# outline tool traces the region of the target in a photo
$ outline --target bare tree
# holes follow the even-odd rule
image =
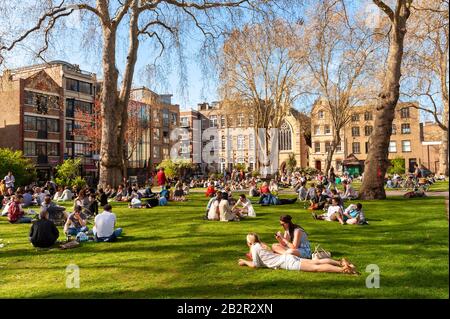
[[[53,32],[58,21],[78,10],[88,13],[95,18],[101,30],[102,52],[102,65],[103,85],[100,98],[102,123],[100,180],[99,185],[118,185],[122,180],[123,151],[128,117],[127,109],[140,43],[149,38],[160,45],[162,51],[171,48],[182,49],[183,37],[186,37],[190,28],[194,28],[211,41],[223,32],[226,23],[238,23],[242,15],[241,8],[257,11],[260,5],[270,5],[272,1],[258,0],[208,0],[134,0],[112,1],[104,0],[68,1],[62,0],[56,5],[54,1],[40,0],[31,5],[41,13],[32,26],[22,32],[14,39],[7,41],[2,37],[0,45],[0,63],[3,59],[3,52],[13,50],[37,33],[42,34],[41,46],[36,50],[39,57],[49,48],[51,41],[56,36]],[[119,72],[117,59],[120,48],[117,44],[119,37],[125,37],[128,46],[123,72]],[[9,1],[7,6],[13,6]],[[22,12],[24,17],[28,12]],[[121,81],[119,86],[119,76]]]
[[[402,95],[419,99],[422,103],[414,107],[431,116],[442,130],[442,141],[439,160],[440,166],[439,173],[448,176],[448,127],[449,105],[449,80],[448,76],[449,68],[449,0],[421,0],[412,6],[412,13],[408,26],[410,35],[405,55],[405,63],[406,75],[402,84]]]
[[[306,49],[306,59],[310,78],[309,85],[309,92],[321,97],[317,103],[322,104],[321,110],[325,109],[330,116],[332,125],[332,140],[327,155],[325,172],[329,171],[334,153],[341,142],[343,129],[349,122],[355,106],[365,101],[371,96],[374,86],[372,77],[375,64],[374,53],[378,45],[371,29],[367,27],[363,18],[355,14],[350,17],[344,1],[338,0],[319,0],[308,16],[311,18],[306,20],[306,26],[303,44]]]
[[[294,25],[289,25],[286,21],[277,19],[271,20],[266,20],[261,23],[247,25],[243,28],[233,30],[226,40],[223,49],[220,64],[221,93],[224,107],[231,109],[235,107],[253,116],[253,124],[255,129],[266,129],[265,140],[259,142],[266,145],[265,151],[268,156],[271,139],[270,129],[274,128],[278,129],[302,92],[301,87],[301,71],[304,66],[303,57],[297,35],[301,23]],[[269,166],[268,162],[262,166]]]
[[[364,177],[360,191],[360,197],[363,199],[385,199],[386,195],[384,187],[384,178],[390,163],[388,156],[389,143],[392,132],[392,124],[395,114],[395,110],[400,94],[400,89],[401,67],[403,58],[404,46],[404,41],[407,29],[407,21],[410,15],[412,0],[396,0],[395,7],[391,7],[383,1],[379,0],[372,1],[382,10],[389,20],[391,27],[389,35],[389,50],[387,58],[385,75],[381,91],[378,96],[375,114],[374,128],[371,137],[371,141],[365,165]]]

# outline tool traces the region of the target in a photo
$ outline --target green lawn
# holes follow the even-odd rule
[[[370,226],[353,226],[334,223],[314,221],[302,204],[264,208],[256,204],[257,218],[233,223],[208,222],[201,219],[207,199],[201,193],[190,195],[191,201],[184,203],[171,203],[166,207],[137,210],[128,209],[124,204],[113,204],[114,211],[118,216],[119,226],[124,228],[124,237],[115,243],[84,243],[81,247],[71,250],[36,251],[27,241],[28,225],[9,225],[5,217],[0,217],[0,237],[6,245],[0,249],[0,298],[369,298],[449,298],[448,225],[443,198],[410,199],[392,198],[388,200],[363,202]],[[331,251],[335,258],[346,257],[358,266],[362,276],[297,272],[293,271],[243,268],[237,265],[237,259],[242,258],[247,251],[245,236],[249,231],[257,231],[268,244],[274,242],[273,235],[279,229],[278,215],[290,213],[308,232],[312,245],[318,244]],[[66,289],[65,267],[73,263],[80,267],[81,287],[77,289]],[[380,289],[366,289],[366,266],[370,264],[378,264],[381,274]]]

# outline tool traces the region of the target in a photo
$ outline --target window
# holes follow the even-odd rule
[[[237,149],[240,150],[244,150],[245,148],[245,139],[243,135],[238,135],[237,138]]]
[[[318,111],[318,117],[319,119],[323,119],[324,117],[324,112],[325,111],[322,110]]]
[[[396,143],[395,141],[390,141],[389,146],[389,152],[391,153],[395,153],[397,152]]]
[[[157,123],[161,122],[160,121],[160,116],[158,110],[154,109],[156,110],[153,110],[153,120]]]
[[[171,113],[171,124],[173,125],[177,125],[177,113]]]
[[[408,123],[403,123],[405,124],[401,124],[401,134],[409,134],[411,133],[410,124]]]
[[[390,134],[395,135],[396,133],[396,125],[394,124],[392,124],[392,133]]]
[[[87,149],[86,144],[76,143],[74,143],[74,156],[85,156],[87,153]]]
[[[93,94],[93,86],[91,83],[80,81],[74,79],[68,78],[66,78],[66,89],[69,90],[83,93],[91,95]]]
[[[24,116],[24,130],[29,130],[34,131],[38,130],[36,128],[36,117],[26,116]]]
[[[373,130],[373,126],[365,126],[365,136],[370,136],[372,134]]]
[[[320,135],[320,126],[318,125],[317,124],[314,128],[314,134],[316,135]]]
[[[189,125],[189,121],[188,117],[180,117],[180,123],[181,127],[188,127]]]
[[[352,136],[360,136],[360,131],[359,127],[352,127]]]
[[[25,91],[24,102],[24,104],[35,107],[37,107],[37,112],[40,113],[44,114],[48,113],[48,109],[58,109],[60,108],[59,101],[59,97],[57,96],[41,94],[42,93],[37,93],[29,91]]]
[[[228,127],[232,127],[233,125],[233,117],[229,116],[231,117],[228,117],[227,121],[227,125]]]
[[[74,147],[73,143],[66,143],[64,155],[70,158],[72,158],[74,154]]]
[[[59,133],[60,129],[59,128],[59,120],[55,119],[47,119],[47,128],[48,132]]]
[[[210,127],[216,128],[217,126],[217,116],[212,116],[209,118],[210,122]]]
[[[160,140],[160,129],[158,128],[153,128],[153,140],[158,141]]]
[[[255,143],[254,136],[255,135],[251,134],[249,136],[249,150],[254,150],[255,148]]]
[[[373,117],[371,112],[366,111],[364,114],[364,120],[367,121],[373,120]]]
[[[225,116],[221,116],[221,120],[220,118],[221,123],[221,127],[224,128],[226,125]]]
[[[254,124],[254,116],[252,115],[249,116],[249,121],[248,125],[252,127]]]
[[[351,119],[351,121],[355,122],[359,121],[359,114],[355,113],[357,114],[352,114]]]
[[[50,156],[59,156],[59,143],[48,143],[47,146],[47,155]]]
[[[160,148],[157,146],[153,146],[153,158],[159,158],[160,156]]]
[[[237,120],[238,124],[236,124],[240,127],[244,126],[244,116],[243,114],[239,114]]]
[[[163,131],[163,143],[167,143],[171,142],[169,140],[169,132],[167,131]]]
[[[330,141],[326,141],[325,144],[325,150],[327,153],[330,152],[331,148],[331,143]]]
[[[222,151],[225,151],[226,147],[226,137],[224,134],[221,138],[221,147]]]
[[[163,159],[167,159],[169,156],[169,149],[167,148],[163,148]]]
[[[324,133],[328,135],[329,134],[331,134],[330,126],[329,125],[325,125],[324,129]]]
[[[288,151],[292,149],[292,133],[289,125],[285,122],[281,126],[279,134],[279,150],[284,151]]]
[[[353,142],[352,145],[352,152],[355,154],[360,154],[360,143],[358,142]]]
[[[365,153],[368,154],[369,150],[369,142],[365,142]]]
[[[400,109],[401,118],[404,119],[404,118],[408,118],[410,117],[409,108],[410,107],[403,107],[405,108]]]
[[[167,109],[163,109],[162,112],[163,122],[163,126],[169,126],[169,110]]]
[[[342,150],[341,147],[341,143],[340,143],[336,145],[336,152],[340,152]]]
[[[24,155],[27,156],[36,156],[36,147],[35,142],[24,141]]]
[[[410,140],[406,140],[402,141],[402,152],[411,152],[411,144]]]
[[[320,153],[321,149],[320,148],[320,144],[319,142],[315,142],[314,145],[315,153]]]

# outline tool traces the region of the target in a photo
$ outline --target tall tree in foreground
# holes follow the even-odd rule
[[[392,132],[392,123],[394,118],[396,106],[399,98],[400,90],[401,67],[403,58],[404,45],[404,41],[407,29],[406,25],[409,17],[412,0],[396,0],[395,8],[392,8],[383,1],[379,0],[372,0],[384,13],[389,19],[391,26],[389,37],[389,50],[386,64],[386,68],[382,88],[379,94],[375,112],[374,128],[371,137],[371,141],[365,164],[364,176],[360,191],[360,198],[365,199],[386,199],[386,194],[384,188],[384,179],[387,169],[391,165],[388,156],[389,143]]]
[[[263,169],[267,170],[269,166],[275,169],[270,162],[271,143],[275,137],[271,135],[271,129],[278,129],[302,92],[301,70],[304,66],[301,41],[298,40],[298,29],[302,27],[302,22],[292,25],[281,19],[274,19],[255,24],[250,24],[241,29],[235,29],[227,38],[223,47],[220,63],[221,96],[223,101],[223,106],[232,112],[234,108],[253,117],[253,125],[255,129],[265,129],[265,137],[257,140],[258,144],[265,147],[264,154],[259,154]]]
[[[341,143],[344,128],[350,121],[352,112],[355,106],[364,102],[372,95],[374,90],[373,69],[376,64],[374,55],[377,45],[373,32],[365,23],[365,18],[355,13],[350,17],[343,0],[319,0],[315,5],[306,22],[303,45],[306,49],[307,72],[310,78],[308,91],[321,97],[318,102],[323,106],[319,109],[325,109],[327,114],[330,114],[332,139],[327,155],[325,172],[329,171],[334,153]],[[311,114],[312,117],[318,114]]]
[[[407,49],[405,53],[405,85],[402,84],[402,94],[408,97],[418,99],[421,104],[416,107],[426,114],[431,116],[441,129],[441,137],[442,143],[440,147],[439,166],[439,172],[448,177],[448,128],[449,106],[449,35],[449,0],[418,0],[412,7],[412,14],[408,26],[410,34]]]
[[[25,30],[17,30],[18,38],[8,39],[0,38],[0,64],[3,60],[3,53],[23,44],[27,39],[40,35],[41,39],[35,44],[38,57],[48,49],[52,41],[57,41],[59,34],[55,30],[59,22],[77,10],[88,13],[101,30],[102,52],[101,58],[103,82],[100,100],[102,124],[100,174],[99,186],[111,185],[116,186],[122,181],[123,163],[123,153],[128,117],[127,109],[140,43],[149,38],[161,46],[161,50],[169,49],[182,50],[183,39],[189,36],[189,31],[193,28],[203,35],[207,43],[213,42],[226,28],[226,24],[238,23],[243,15],[241,9],[249,9],[250,15],[258,11],[260,5],[270,6],[271,0],[163,0],[133,0],[113,1],[103,0],[67,1],[40,0],[33,2],[24,2],[17,5],[30,6],[35,11],[31,12],[18,9],[15,5],[7,4],[11,15],[23,14]],[[123,72],[119,73],[118,66],[121,46],[117,45],[118,41],[126,37],[127,49]],[[30,17],[36,12],[37,19],[33,21]]]

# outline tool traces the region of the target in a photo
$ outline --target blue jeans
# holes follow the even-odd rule
[[[123,230],[121,229],[123,228],[117,228],[113,233],[111,236],[107,237],[97,237],[97,234],[95,230],[93,230],[95,238],[97,242],[110,242],[114,241],[119,237],[121,236]]]
[[[81,232],[85,232],[88,231],[88,227],[86,226],[84,226],[80,228],[73,227],[69,227],[67,231],[67,235],[70,235],[75,236],[79,233]]]
[[[31,223],[32,219],[33,218],[27,217],[22,217],[15,223]]]

